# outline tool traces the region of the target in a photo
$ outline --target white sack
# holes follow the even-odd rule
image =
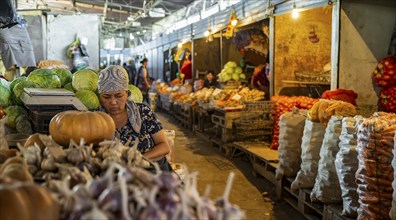
[[[319,201],[326,204],[329,203],[338,203],[342,201],[341,194],[341,190],[335,167],[335,159],[337,154],[339,150],[339,139],[341,132],[342,124],[342,120],[343,116],[332,116],[329,121],[326,129],[323,141],[320,152],[320,158],[318,166],[318,173],[316,177],[314,188],[311,192],[311,201]]]
[[[339,146],[339,151],[336,157],[335,163],[337,174],[339,180],[342,193],[343,206],[342,215],[352,218],[357,218],[357,210],[359,206],[358,199],[357,189],[357,185],[355,181],[355,175],[358,168],[357,136],[357,124],[364,118],[361,116],[356,116],[354,117],[347,117],[343,118],[342,123],[342,127]]]
[[[318,170],[318,162],[320,158],[319,154],[322,143],[324,136],[325,130],[325,126],[322,124],[317,122],[313,122],[307,119],[306,119],[302,141],[302,146],[301,144],[302,152],[301,156],[302,162],[300,167],[300,171],[297,174],[296,179],[292,182],[291,187],[292,190],[296,190],[300,188],[311,188],[314,186],[315,180]]]
[[[307,117],[307,111],[301,110],[297,110],[295,111],[286,113],[281,116],[279,124],[280,128],[278,154],[279,152],[279,166],[276,171],[276,180],[282,179],[282,176],[289,177],[295,177],[300,168],[301,162],[301,145],[303,133],[304,131],[305,121]]]

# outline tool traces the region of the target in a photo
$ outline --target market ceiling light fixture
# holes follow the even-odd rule
[[[232,20],[231,23],[233,26],[236,26],[238,21],[236,18]]]
[[[182,44],[183,46],[182,42],[179,42],[177,46],[178,48],[182,48]]]
[[[206,32],[205,30],[204,36],[207,37],[210,35],[211,31],[212,30],[207,30]]]
[[[295,3],[294,1],[292,13],[292,18],[297,19],[299,17],[299,13]]]

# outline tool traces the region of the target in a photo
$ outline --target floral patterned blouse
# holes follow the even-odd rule
[[[141,125],[140,132],[136,132],[133,128],[129,119],[127,123],[123,128],[117,129],[115,135],[124,145],[130,141],[129,146],[133,146],[135,142],[136,136],[139,140],[137,148],[141,153],[145,153],[154,147],[155,145],[152,135],[158,132],[163,129],[161,124],[154,113],[146,104],[136,103],[138,110],[140,114],[141,121]],[[130,117],[129,113],[128,111],[128,117]]]

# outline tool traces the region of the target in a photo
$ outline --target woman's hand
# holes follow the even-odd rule
[[[160,130],[160,131],[152,135],[154,142],[155,146],[152,149],[142,155],[144,156],[151,160],[156,161],[160,160],[161,159],[167,154],[170,152],[170,148],[165,134],[164,130]]]

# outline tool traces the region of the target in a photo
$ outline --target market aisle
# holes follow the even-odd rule
[[[246,160],[235,160],[231,161],[218,152],[217,148],[213,147],[208,143],[194,136],[191,131],[180,128],[170,116],[171,115],[161,112],[157,112],[157,115],[161,121],[165,129],[175,130],[176,134],[175,145],[175,163],[183,163],[187,165],[189,172],[198,171],[198,190],[202,196],[206,186],[211,185],[210,199],[214,200],[222,195],[224,190],[228,175],[232,172],[236,173],[230,197],[230,201],[245,210],[247,219],[296,219],[305,219],[291,207],[282,201],[274,203],[275,191],[271,183],[260,177],[253,177],[250,165]],[[261,196],[268,191],[268,197]]]

